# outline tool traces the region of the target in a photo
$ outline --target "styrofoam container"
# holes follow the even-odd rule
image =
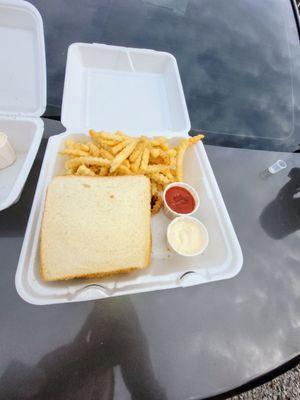
[[[16,161],[10,166],[0,171],[0,211],[8,207],[18,200],[36,155],[43,133],[43,122],[41,118],[46,106],[46,70],[43,25],[41,17],[36,8],[26,1],[16,0],[0,1],[0,50],[1,54],[0,73],[0,131],[5,133],[16,154]]]
[[[70,45],[68,54],[62,112],[62,121],[66,128],[66,132],[50,138],[45,155],[22,248],[16,275],[16,288],[21,297],[28,302],[36,304],[46,304],[89,300],[162,289],[189,286],[232,277],[240,271],[243,259],[240,247],[202,143],[196,145],[188,149],[184,161],[184,179],[196,189],[200,196],[200,207],[195,216],[203,222],[208,230],[210,238],[209,245],[204,253],[199,256],[184,258],[171,252],[166,246],[166,235],[169,219],[161,212],[152,218],[152,260],[149,269],[104,279],[78,280],[46,283],[41,278],[39,272],[39,241],[42,216],[47,186],[54,176],[64,173],[65,157],[58,155],[67,139],[87,140],[86,132],[89,128],[105,130],[113,132],[118,129],[132,135],[165,136],[170,138],[170,145],[175,145],[183,136],[187,136],[190,126],[184,95],[175,58],[169,54],[150,50],[126,48],[96,44],[78,44]]]

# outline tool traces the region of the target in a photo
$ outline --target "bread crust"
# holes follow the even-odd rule
[[[58,278],[50,279],[42,273],[42,277],[44,281],[50,282],[59,281],[65,281],[75,279],[85,279],[100,278],[104,278],[116,275],[121,275],[129,273],[135,271],[142,270],[146,268],[148,268],[148,266],[143,268],[134,267],[130,267],[126,269],[114,270],[116,271],[104,273],[106,272],[100,273],[82,274],[66,275],[66,276],[62,278]]]

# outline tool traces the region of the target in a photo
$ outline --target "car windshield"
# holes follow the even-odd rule
[[[300,122],[300,91],[299,78],[300,54],[299,37],[294,9],[290,0],[230,0],[226,1],[212,0],[156,0],[108,1],[88,0],[82,12],[80,2],[70,2],[70,7],[61,9],[59,0],[52,0],[50,8],[44,1],[32,1],[41,11],[45,24],[48,65],[48,102],[56,111],[61,104],[66,54],[69,44],[76,41],[102,43],[166,51],[172,53],[177,59],[187,103],[193,131],[207,131],[207,143],[231,146],[286,151],[298,150],[300,140],[299,126]]]

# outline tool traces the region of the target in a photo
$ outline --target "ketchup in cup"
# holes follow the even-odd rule
[[[167,187],[164,194],[164,201],[167,207],[172,213],[173,210],[174,215],[168,215],[171,217],[182,215],[188,215],[193,213],[198,207],[199,202],[197,193],[191,186],[184,183],[178,182],[179,183],[174,183]]]
[[[167,203],[172,210],[179,214],[188,214],[194,211],[195,207],[195,202],[194,198],[190,192],[186,189],[184,187],[174,186],[173,185],[166,193],[166,197],[165,195],[166,201]]]

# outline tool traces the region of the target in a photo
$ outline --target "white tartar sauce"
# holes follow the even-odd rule
[[[198,221],[194,219],[185,217],[179,217],[172,221],[172,222],[169,226],[167,236],[168,234],[168,241],[171,246],[174,250],[180,254],[189,256],[198,254],[202,252],[206,247],[208,243],[208,237],[207,232],[204,226]]]

